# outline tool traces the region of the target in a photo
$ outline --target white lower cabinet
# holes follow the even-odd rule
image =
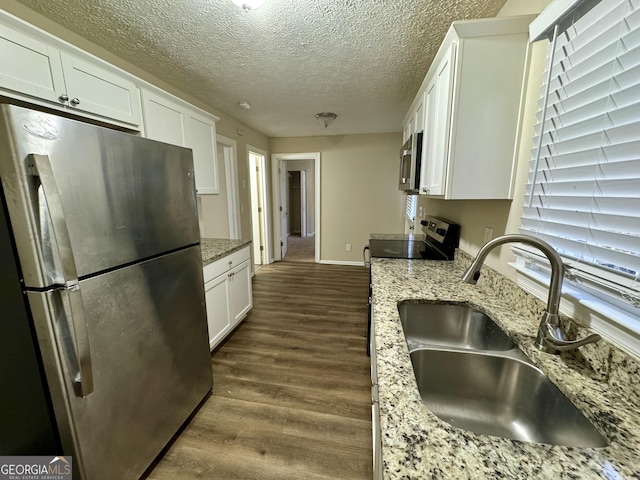
[[[210,347],[212,351],[247,314],[253,306],[252,296],[250,252],[248,245],[240,250],[222,258],[204,267],[205,293]]]
[[[210,281],[205,283],[205,294],[210,347],[213,350],[224,338],[231,328],[231,319],[229,307],[229,280],[227,274],[223,274]]]

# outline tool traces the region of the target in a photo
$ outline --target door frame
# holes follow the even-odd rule
[[[237,140],[218,134],[216,136],[216,143],[222,145],[224,154],[225,176],[227,198],[229,229],[229,237],[233,239],[241,239],[240,204],[238,186],[237,151]]]
[[[315,193],[314,197],[315,205],[315,219],[314,223],[315,229],[315,262],[320,264],[321,240],[320,216],[321,212],[320,204],[321,170],[321,156],[320,152],[307,152],[305,153],[275,153],[271,155],[272,163],[272,184],[274,187],[272,194],[272,199],[274,208],[279,205],[280,199],[280,185],[278,168],[280,161],[297,160],[312,160],[314,164],[315,186]],[[280,236],[281,228],[279,215],[273,215],[274,226],[273,231]],[[274,249],[274,258],[276,261],[282,259],[280,248]],[[282,240],[278,238],[273,239],[278,243]]]
[[[260,187],[260,203],[262,203],[262,218],[264,227],[262,230],[259,243],[263,246],[263,253],[262,258],[253,258],[256,265],[268,264],[273,262],[273,257],[270,256],[271,248],[271,237],[272,239],[271,229],[269,199],[270,198],[269,185],[267,181],[267,153],[265,150],[246,144],[246,153],[247,171],[249,172],[250,188],[253,189],[253,180],[255,172],[251,171],[251,154],[257,155],[260,159],[257,165],[261,173],[259,177]],[[253,220],[254,208],[258,207],[252,203],[251,208],[252,238],[255,243],[253,232],[254,230]]]

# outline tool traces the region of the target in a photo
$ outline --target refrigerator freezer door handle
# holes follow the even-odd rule
[[[73,285],[61,290],[65,312],[72,334],[73,352],[67,352],[68,355],[74,355],[76,357],[67,362],[69,366],[76,365],[77,371],[71,372],[73,376],[74,390],[78,397],[85,397],[93,391],[93,380],[91,356],[89,340],[82,297],[81,290],[79,285]]]
[[[72,285],[77,283],[77,271],[66,221],[53,171],[49,157],[47,155],[33,154],[29,154],[29,162],[33,164],[31,169],[40,179],[52,225],[52,232],[55,239],[62,268],[62,273],[66,286]]]

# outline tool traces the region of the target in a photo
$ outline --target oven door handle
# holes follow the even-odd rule
[[[363,259],[364,265],[365,267],[370,268],[371,264],[371,260],[370,249],[369,245],[366,245],[363,249]],[[369,252],[368,261],[367,258],[366,252],[369,251]]]

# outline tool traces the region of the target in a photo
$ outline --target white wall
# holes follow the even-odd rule
[[[404,197],[397,188],[397,158],[402,139],[402,133],[288,138],[272,138],[270,144],[272,153],[321,152],[320,209],[321,260],[330,261],[362,262],[362,249],[367,242],[371,233],[403,233],[403,221]],[[346,244],[352,244],[352,252],[346,252]]]
[[[224,150],[221,144],[217,144],[217,150],[219,189],[219,193],[214,195],[198,195],[198,204],[202,227],[201,236],[208,238],[229,238],[229,221],[225,163],[224,158]]]

